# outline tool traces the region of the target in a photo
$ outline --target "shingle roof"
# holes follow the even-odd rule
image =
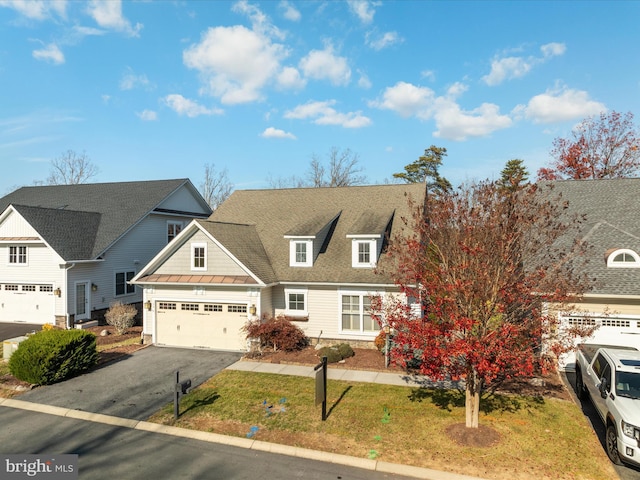
[[[561,198],[569,202],[568,213],[585,214],[585,221],[581,228],[581,237],[591,248],[589,261],[582,266],[590,276],[597,279],[597,284],[590,293],[609,295],[640,295],[640,268],[607,268],[605,254],[614,249],[628,248],[640,254],[640,178],[625,179],[577,180],[558,181],[552,182],[554,195],[560,194]]]
[[[422,201],[424,193],[424,184],[401,184],[351,187],[266,190],[237,190],[209,217],[212,221],[250,224],[254,226],[278,282],[312,282],[368,284],[384,283],[385,279],[376,274],[371,268],[352,268],[351,239],[346,236],[350,234],[384,234],[386,225],[391,221],[391,236],[397,235],[401,227],[401,218],[410,216],[408,205],[409,197],[418,202]],[[284,235],[311,235],[339,215],[325,249],[315,260],[312,267],[289,267],[289,241]],[[222,243],[231,250],[237,240],[231,237],[228,243]],[[370,212],[370,216],[363,216],[363,212]]]
[[[11,204],[65,260],[85,260],[97,258],[115,241],[172,193],[185,184],[191,184],[187,178],[167,180],[46,186],[23,187],[0,199],[0,213]]]

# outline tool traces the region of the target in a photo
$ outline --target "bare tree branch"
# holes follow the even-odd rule
[[[220,204],[224,202],[229,196],[233,190],[234,186],[230,181],[228,177],[228,172],[226,168],[217,172],[214,164],[207,164],[205,167],[205,172],[203,181],[200,186],[202,196],[211,208],[212,210],[216,210]]]
[[[78,154],[72,150],[68,150],[59,157],[52,160],[50,173],[45,183],[51,185],[69,185],[86,183],[99,172],[98,167],[92,163],[90,159],[85,152]]]

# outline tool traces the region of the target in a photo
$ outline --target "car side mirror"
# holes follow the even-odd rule
[[[602,398],[606,398],[608,394],[608,390],[607,379],[603,377],[599,386],[599,390]]]

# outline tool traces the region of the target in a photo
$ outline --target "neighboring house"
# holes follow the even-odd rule
[[[369,295],[399,292],[393,282],[375,272],[375,267],[385,260],[384,253],[388,240],[401,233],[404,220],[412,220],[408,201],[424,202],[424,184],[403,184],[353,187],[236,191],[206,220],[195,220],[183,229],[174,242],[168,245],[136,275],[131,283],[144,287],[144,332],[146,342],[164,345],[233,350],[247,350],[246,334],[241,330],[249,319],[284,315],[304,330],[307,336],[316,341],[372,342],[381,329],[369,312]]]
[[[584,325],[598,327],[592,337],[586,340],[591,343],[633,346],[640,348],[640,215],[640,179],[573,180],[552,182],[554,195],[560,194],[562,199],[568,201],[568,214],[585,215],[579,238],[589,246],[589,256],[581,266],[590,277],[596,280],[594,287],[584,295],[582,301],[572,314],[561,314],[561,321],[565,326]],[[562,360],[570,368],[573,363],[573,354]]]
[[[188,179],[92,184],[23,187],[0,199],[0,322],[23,322],[71,327],[98,323],[91,321],[102,319],[107,308],[116,300],[126,304],[141,304],[142,292],[128,281],[194,218],[207,218],[212,211]]]

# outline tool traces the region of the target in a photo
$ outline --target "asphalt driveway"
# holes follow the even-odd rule
[[[0,341],[13,338],[37,331],[41,330],[42,325],[38,324],[18,323],[19,322],[11,323],[0,323]]]
[[[163,406],[173,401],[176,371],[180,371],[180,380],[191,378],[193,388],[202,383],[228,366],[240,359],[241,353],[201,350],[169,348],[149,346],[119,360],[112,362],[83,375],[53,385],[38,387],[19,396],[20,400],[109,415],[138,420],[144,420]]]

